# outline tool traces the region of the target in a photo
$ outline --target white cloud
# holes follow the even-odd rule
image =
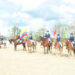
[[[28,11],[29,9],[29,11],[35,9],[40,5],[47,1],[48,0],[8,0],[14,3],[15,5],[22,6],[22,10],[24,10]]]
[[[75,1],[73,0],[63,0],[61,1],[68,4],[68,3],[72,5],[74,4],[75,6]]]
[[[64,13],[75,13],[75,9],[74,11],[75,8],[69,7],[71,6],[61,5],[59,8],[60,11],[59,12],[63,14]]]
[[[3,33],[7,34],[9,28],[8,28],[10,23],[11,27],[13,23],[14,24],[16,25],[18,23],[23,24],[21,27],[20,25],[21,29],[28,28],[30,30],[34,30],[35,32],[38,28],[43,27],[47,28],[47,30],[50,26],[51,27],[57,23],[69,23],[73,21],[74,19],[75,21],[74,13],[75,15],[75,1],[73,0],[60,0],[62,1],[58,0],[52,0],[54,1],[50,0],[8,0],[7,3],[8,1],[7,8],[8,7],[10,8],[11,6],[9,5],[8,4],[11,2],[12,5],[16,4],[15,5],[14,7],[16,8],[12,8],[16,10],[11,13],[6,9],[7,11],[0,14],[0,31]],[[18,9],[20,6],[20,10]],[[41,16],[36,16],[39,15]],[[30,13],[27,13],[28,12]]]

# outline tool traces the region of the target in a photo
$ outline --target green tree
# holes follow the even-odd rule
[[[12,32],[12,36],[14,36],[17,30],[17,27],[15,26],[13,26],[11,30]],[[18,33],[22,32],[21,31],[20,27],[19,29],[18,27]]]

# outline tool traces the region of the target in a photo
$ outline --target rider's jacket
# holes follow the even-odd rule
[[[73,36],[69,38],[69,41],[72,42],[74,41],[74,36]]]
[[[31,40],[33,40],[33,37],[31,36],[28,38]]]
[[[17,38],[17,40],[20,39],[20,35],[18,35]]]
[[[48,39],[50,38],[50,34],[49,33],[44,36]]]
[[[57,42],[60,42],[60,39],[62,38],[58,37],[57,38]]]

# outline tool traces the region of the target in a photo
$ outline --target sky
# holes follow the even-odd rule
[[[0,0],[0,32],[4,35],[8,35],[9,31],[13,26],[17,26],[18,25],[21,29],[28,28],[30,30],[34,30],[34,31],[42,27],[46,28],[49,29],[47,28],[51,28],[56,24],[69,24],[73,22],[74,20],[75,22],[75,1],[73,0]]]

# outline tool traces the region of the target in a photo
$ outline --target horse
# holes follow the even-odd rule
[[[40,41],[38,42],[42,41],[41,45],[43,45],[44,49],[44,55],[45,53],[45,47],[47,47],[47,54],[49,50],[50,52],[50,47],[52,51],[52,38],[50,43],[48,40],[48,39],[43,37],[39,37],[38,41]]]
[[[33,48],[33,52],[37,51],[36,50],[36,47],[37,43],[38,42],[34,41],[31,40],[27,38],[26,37],[25,42],[27,42],[28,52],[31,53],[31,51],[32,53],[31,48]]]
[[[68,51],[68,53],[72,54],[73,48],[71,43],[68,39],[64,39],[65,45],[66,43],[66,48]]]
[[[26,50],[26,48],[24,40],[21,40],[21,42],[19,42],[15,39],[10,39],[9,41],[11,45],[13,41],[15,50],[16,52],[17,45],[21,45],[22,43],[23,47],[23,50]]]
[[[0,47],[1,49],[1,45],[5,45],[3,46],[6,47],[6,43],[3,43],[1,40],[0,42]]]
[[[54,39],[54,48],[59,50],[61,52],[63,49],[63,42],[59,42],[62,44],[60,45],[58,41],[57,43],[57,39]]]

